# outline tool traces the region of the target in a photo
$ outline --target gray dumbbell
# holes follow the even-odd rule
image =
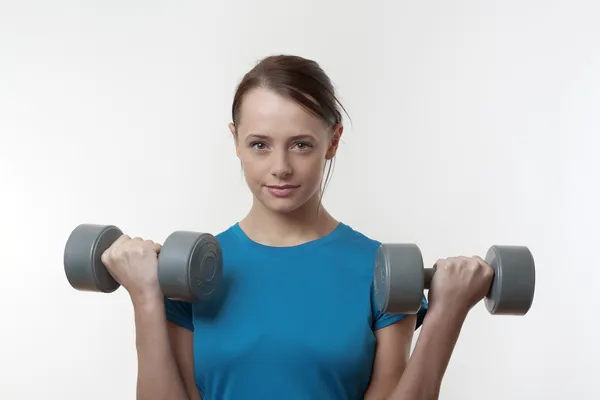
[[[220,246],[215,237],[209,234],[184,231],[176,231],[167,237],[159,253],[158,262],[158,277],[161,289],[165,296],[171,299],[189,302],[206,299],[217,289],[222,277],[222,255]],[[83,224],[76,227],[69,236],[64,251],[64,267],[67,279],[72,287],[77,290],[110,293],[118,289],[120,285],[114,279],[101,261],[101,255],[124,233],[114,225]]]
[[[374,277],[374,289],[377,306],[384,312],[398,314],[416,314],[420,308],[424,290],[429,289],[431,281],[435,273],[435,268],[424,268],[421,251],[415,244],[382,244],[376,254]],[[535,263],[532,255],[527,247],[517,246],[501,246],[495,245],[488,250],[485,260],[494,270],[494,277],[489,291],[484,300],[486,308],[491,315],[525,315],[529,310],[532,304],[535,290]]]

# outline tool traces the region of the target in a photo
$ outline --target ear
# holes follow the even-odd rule
[[[238,138],[236,128],[234,124],[233,123],[229,123],[228,126],[231,133],[233,137],[236,150],[236,154],[239,159],[239,149]]]
[[[326,154],[326,160],[330,160],[334,158],[337,152],[338,146],[343,132],[344,126],[340,123],[333,128],[333,135],[331,139],[329,147]]]

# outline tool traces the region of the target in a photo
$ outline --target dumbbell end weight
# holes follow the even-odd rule
[[[63,258],[64,270],[69,283],[75,290],[109,293],[116,291],[120,286],[112,277],[101,261],[101,257],[105,250],[109,248],[123,233],[116,226],[110,225],[81,224],[72,231],[66,243]]]
[[[158,276],[161,288],[165,296],[173,300],[192,302],[209,298],[217,290],[222,278],[222,250],[217,240],[212,234],[184,231],[176,231],[167,237],[161,249],[158,264]]]
[[[494,245],[487,252],[485,260],[494,270],[493,282],[489,292],[484,301],[485,306],[489,313],[495,315],[509,315],[522,316],[528,313],[532,305],[535,292],[535,262],[532,254],[528,248],[523,246],[508,246]]]
[[[380,312],[396,314],[416,314],[421,306],[424,288],[424,271],[422,253],[416,244],[381,244],[376,253],[373,285],[376,305]]]

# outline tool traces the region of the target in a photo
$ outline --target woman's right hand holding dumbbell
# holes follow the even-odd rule
[[[481,258],[476,256],[474,257],[452,257],[438,260],[435,265],[436,272],[431,281],[429,292],[430,309],[436,309],[441,307],[446,310],[450,309],[462,313],[467,314],[473,306],[483,299],[488,292],[494,276],[494,270]]]
[[[149,297],[162,297],[162,293],[159,285],[157,268],[158,262],[158,253],[161,249],[161,245],[150,240],[144,240],[138,237],[132,238],[127,235],[122,235],[102,254],[101,260],[115,280],[125,288],[129,293],[133,300],[141,299]]]

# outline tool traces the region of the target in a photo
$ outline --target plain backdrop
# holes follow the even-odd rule
[[[595,1],[346,1],[336,0],[275,1],[7,1],[0,1],[0,326],[0,399],[133,399],[137,370],[132,306],[123,288],[110,295],[74,291],[66,281],[62,261],[64,245],[72,229],[79,223],[115,224],[128,233],[162,241],[173,231],[182,229],[218,233],[245,216],[251,201],[227,127],[235,84],[260,58],[273,54],[296,54],[317,60],[333,80],[350,115],[324,204],[337,218],[381,242],[417,242],[428,265],[445,256],[484,254],[492,244],[529,245],[537,264],[537,285],[533,307],[526,317],[490,316],[481,303],[473,309],[464,327],[442,386],[442,399],[598,399],[600,351],[598,240],[600,192],[600,6]]]

